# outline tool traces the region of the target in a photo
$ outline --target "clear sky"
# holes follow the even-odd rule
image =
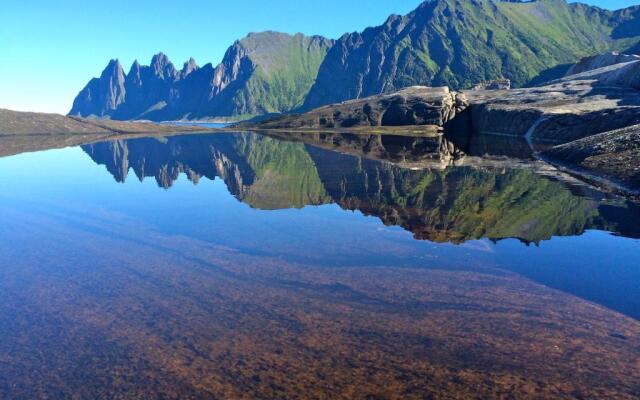
[[[415,8],[421,0],[216,0],[164,1],[123,0],[97,1],[6,0],[0,9],[0,108],[34,111],[67,113],[74,98],[91,77],[98,76],[111,58],[119,58],[126,72],[135,58],[147,65],[153,54],[163,50],[178,68],[192,55],[200,65],[210,62],[217,64],[233,41],[251,32],[274,30],[292,33],[319,34],[335,39],[345,33],[380,24],[392,13],[404,14]],[[587,3],[613,9],[640,3],[640,0],[592,0]]]

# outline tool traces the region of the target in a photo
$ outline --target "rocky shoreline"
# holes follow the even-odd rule
[[[104,119],[89,119],[65,116],[57,114],[11,111],[13,110],[0,109],[0,136],[15,135],[53,135],[76,134],[158,134],[210,132],[215,131],[215,129],[195,125],[191,126],[183,125],[163,124],[138,121],[119,121]]]
[[[385,129],[403,129],[407,126],[421,126],[425,133],[441,132],[445,135],[474,136],[487,134],[526,137],[533,151],[546,161],[584,176],[589,175],[619,191],[636,194],[640,188],[640,137],[637,133],[640,122],[640,57],[612,53],[599,56],[586,58],[568,70],[572,74],[540,86],[528,88],[510,89],[505,82],[486,82],[471,90],[455,92],[445,87],[432,88],[417,86],[386,94],[326,106],[301,114],[280,116],[260,122],[239,124],[234,127],[259,131],[296,130]]]
[[[598,177],[607,179],[618,185],[618,189],[640,195],[640,146],[640,124],[591,136],[553,147],[542,154],[552,162],[572,167],[583,175],[595,173]]]
[[[414,86],[390,94],[386,94],[348,101],[318,108],[303,114],[296,114],[284,115],[256,123],[242,123],[235,126],[240,127],[267,129],[332,129],[336,128],[410,126],[442,127],[448,122],[454,119],[457,113],[461,112],[466,106],[455,92],[450,91],[448,87],[434,87]]]
[[[446,87],[414,86],[390,93],[337,103],[299,114],[281,115],[259,121],[237,123],[221,130],[229,131],[286,132],[292,133],[347,132],[355,134],[392,134],[429,137],[473,137],[488,135],[524,138],[535,155],[547,162],[601,186],[608,186],[614,191],[637,195],[640,188],[640,57],[612,53],[583,59],[569,70],[572,74],[536,87],[511,89],[508,81],[484,82],[471,90],[453,91]],[[207,127],[77,118],[51,114],[25,113],[0,109],[0,135],[90,134],[105,135],[166,134],[221,131]]]

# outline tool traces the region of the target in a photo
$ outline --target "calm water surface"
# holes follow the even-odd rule
[[[275,138],[252,134],[220,134],[120,140],[0,158],[0,399],[151,398],[199,399],[234,398],[639,398],[640,386],[640,204],[556,177],[523,155],[519,145],[504,144],[513,154],[487,161],[484,149],[465,149],[471,161],[462,166],[442,168],[443,144],[422,139],[393,137],[317,136],[309,139]]]

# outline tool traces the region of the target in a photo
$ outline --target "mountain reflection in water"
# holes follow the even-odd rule
[[[585,398],[637,399],[640,394],[640,251],[638,203],[592,189],[534,160],[525,143],[506,138],[477,138],[470,142],[434,137],[324,133],[263,135],[241,133],[119,140],[0,158],[0,399],[240,399],[293,398],[370,399]],[[19,142],[5,154],[20,153]]]
[[[145,177],[154,177],[161,188],[169,189],[183,172],[195,185],[204,177],[212,180],[219,176],[237,199],[257,209],[274,210],[335,203],[344,209],[357,210],[364,214],[378,217],[387,225],[396,225],[412,232],[417,239],[457,243],[483,238],[494,240],[516,238],[526,243],[538,243],[556,236],[578,235],[590,229],[602,230],[636,238],[640,235],[640,210],[638,204],[602,194],[583,186],[572,186],[536,172],[535,163],[519,145],[504,145],[522,159],[502,158],[481,161],[479,166],[450,166],[461,153],[454,144],[440,137],[426,138],[386,135],[319,134],[288,135],[286,140],[255,134],[239,134],[180,136],[160,140],[151,138],[104,142],[81,146],[96,163],[103,164],[118,182],[125,182],[131,168],[141,182]],[[481,143],[472,149],[484,154]]]

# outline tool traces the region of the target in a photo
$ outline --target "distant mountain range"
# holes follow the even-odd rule
[[[133,119],[164,120],[218,118],[237,118],[310,109],[318,106],[391,91],[413,85],[448,86],[454,89],[468,88],[477,82],[505,78],[510,79],[514,86],[521,86],[562,76],[570,66],[585,56],[611,51],[637,52],[640,47],[640,5],[613,12],[577,3],[567,4],[565,0],[509,1],[479,0],[427,0],[406,16],[391,15],[383,25],[355,33],[346,34],[336,41],[317,36],[291,35],[273,32],[251,34],[230,46],[218,67],[208,64],[199,68],[192,58],[179,71],[162,52],[153,58],[149,67],[135,62],[127,74],[117,60],[112,60],[99,78],[92,79],[76,98],[69,114],[126,120]]]

